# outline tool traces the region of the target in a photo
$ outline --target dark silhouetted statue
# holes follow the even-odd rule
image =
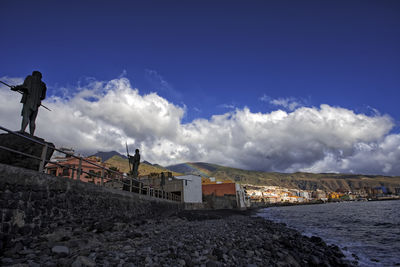
[[[133,156],[129,156],[129,161],[131,165],[132,163],[132,173],[135,178],[138,176],[138,170],[140,162],[140,158],[139,149],[136,149],[135,151],[135,155]]]
[[[35,127],[35,122],[41,102],[46,96],[46,84],[41,80],[42,74],[38,71],[33,71],[32,75],[28,75],[25,79],[23,84],[18,86],[12,87],[12,90],[22,92],[22,98],[20,102],[23,103],[23,106],[21,114],[22,115],[21,132],[25,132],[25,130],[29,122],[30,135],[34,135]]]

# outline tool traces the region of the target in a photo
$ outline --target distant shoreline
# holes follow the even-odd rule
[[[384,201],[393,201],[400,200],[400,198],[387,198],[383,199],[369,199],[361,200],[341,201],[326,201],[328,202],[320,201],[307,202],[299,203],[290,203],[286,202],[282,203],[268,203],[262,204],[254,203],[252,204],[256,204],[250,208],[253,209],[258,209],[274,207],[294,206],[314,205],[322,204],[335,203],[355,202],[365,202]]]

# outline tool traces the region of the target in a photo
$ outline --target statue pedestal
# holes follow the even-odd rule
[[[41,159],[43,149],[43,145],[39,144],[28,139],[23,138],[9,133],[4,134],[0,134],[0,146],[6,147],[27,154],[34,156]],[[14,166],[21,167],[34,170],[39,170],[40,160],[36,159],[0,148],[0,163],[6,164]],[[48,144],[48,147],[46,156],[46,160],[50,160],[51,157],[54,151],[55,150],[50,148],[55,146],[53,143],[45,142],[45,140],[41,138],[24,133],[19,133],[37,141]]]

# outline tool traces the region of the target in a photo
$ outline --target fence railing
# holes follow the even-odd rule
[[[7,147],[0,145],[0,149],[25,156],[39,161],[38,171],[43,173],[46,169],[46,164],[60,167],[64,170],[65,169],[72,170],[72,173],[65,176],[60,175],[71,179],[82,180],[81,175],[86,174],[90,177],[97,177],[100,181],[100,186],[116,187],[116,184],[120,186],[122,190],[128,191],[134,193],[151,196],[151,197],[165,199],[180,202],[181,198],[180,196],[170,192],[166,192],[160,189],[150,187],[146,185],[141,181],[129,175],[128,176],[84,158],[62,150],[25,135],[18,132],[14,132],[4,127],[0,126],[0,130],[4,131],[43,146],[41,154],[41,157],[29,154]],[[70,158],[74,158],[78,160],[78,167],[60,164],[60,162],[45,159],[49,148],[60,153],[64,154]],[[100,174],[86,171],[82,168],[82,162],[84,162],[100,170]]]

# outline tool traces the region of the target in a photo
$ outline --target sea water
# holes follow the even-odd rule
[[[400,200],[394,201],[376,201],[344,202],[313,205],[302,205],[282,207],[274,207],[261,210],[257,215],[273,221],[286,223],[288,227],[296,229],[308,236],[315,235],[324,239],[326,243],[338,245],[350,260],[358,260],[360,266],[400,266]]]

